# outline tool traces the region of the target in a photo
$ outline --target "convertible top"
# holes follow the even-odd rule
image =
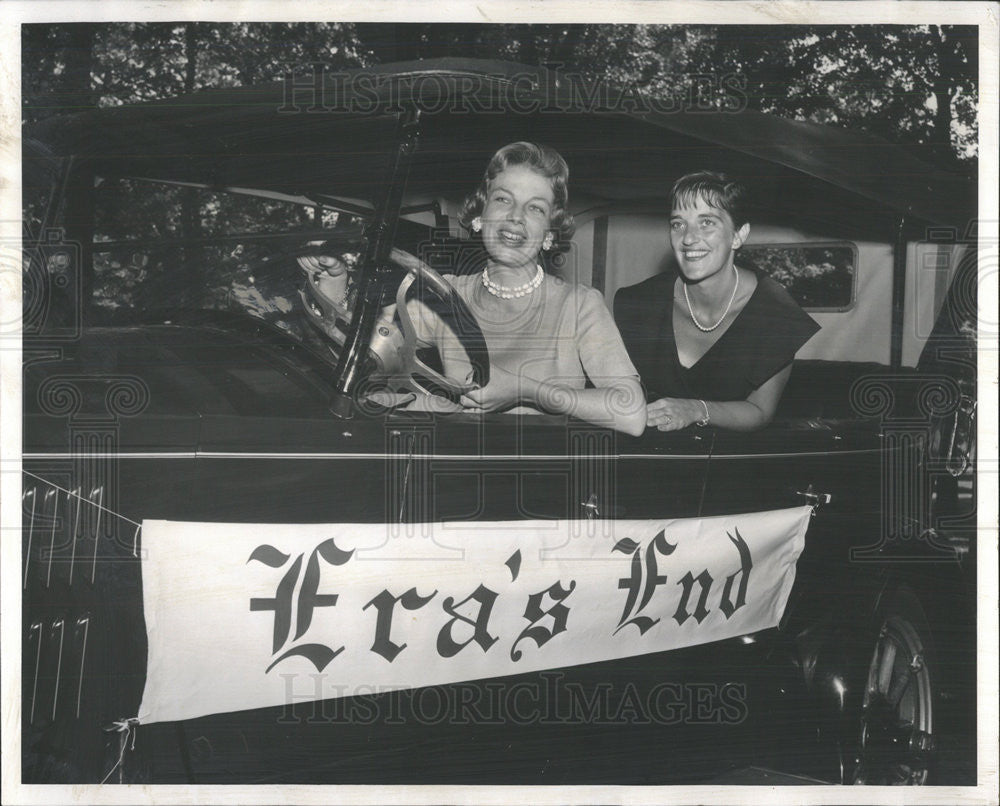
[[[786,214],[809,209],[812,216],[839,221],[847,214],[902,214],[929,223],[964,227],[975,217],[976,185],[972,179],[931,167],[899,146],[869,135],[745,110],[683,110],[676,99],[646,99],[631,89],[542,68],[497,61],[450,58],[393,64],[326,75],[316,84],[303,78],[260,86],[210,90],[172,99],[50,117],[25,132],[52,155],[82,157],[102,176],[135,176],[224,187],[251,187],[314,198],[318,195],[374,200],[393,142],[395,116],[414,104],[422,112],[421,139],[408,184],[410,194],[459,198],[474,187],[489,156],[503,143],[526,138],[559,148],[572,168],[572,190],[599,204],[649,203],[665,199],[674,177],[701,167],[725,170],[744,180],[755,192],[758,207]]]

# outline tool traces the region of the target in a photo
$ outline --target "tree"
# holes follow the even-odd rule
[[[204,88],[256,84],[277,80],[296,69],[319,61],[336,70],[385,62],[453,56],[499,58],[533,65],[560,64],[564,70],[629,85],[638,91],[719,104],[732,103],[731,86],[738,81],[748,108],[869,132],[911,146],[925,158],[952,167],[969,168],[977,155],[977,30],[970,26],[733,26],[555,25],[388,23],[115,23],[23,26],[25,122],[88,105],[112,105],[169,97]]]
[[[679,49],[674,25],[658,30],[658,48],[666,56],[696,72],[740,78],[748,107],[789,117],[865,131],[911,147],[923,158],[951,168],[969,168],[977,153],[977,41],[975,28],[952,26],[720,26],[713,35],[703,36]]]
[[[87,105],[109,106],[166,98],[201,89],[275,82],[295,68],[317,61],[327,62],[337,70],[362,65],[352,26],[333,23],[115,23],[105,24],[26,25],[22,27],[22,86],[24,122],[30,123],[51,115],[78,110],[82,100]]]

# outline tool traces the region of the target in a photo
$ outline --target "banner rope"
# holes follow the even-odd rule
[[[100,511],[106,512],[120,519],[130,523],[136,526],[140,526],[141,524],[100,504],[96,504],[90,499],[82,496],[75,492],[62,487],[48,480],[29,471],[21,469],[24,476],[29,476],[45,484],[54,489],[64,493],[69,497],[74,497],[80,499],[83,503],[87,503]]]
[[[105,784],[112,775],[122,764],[126,747],[129,743],[129,739],[131,736],[131,745],[130,750],[135,751],[135,738],[138,731],[133,729],[139,725],[139,718],[130,718],[112,722],[111,725],[105,728],[105,732],[116,732],[120,734],[120,749],[119,756],[115,764],[100,783]]]

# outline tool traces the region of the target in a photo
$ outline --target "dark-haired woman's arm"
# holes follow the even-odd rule
[[[786,384],[790,376],[792,366],[788,365],[755,390],[743,401],[705,401],[694,399],[662,398],[647,405],[647,427],[654,427],[662,431],[678,430],[707,420],[707,424],[738,431],[752,431],[763,427],[769,423],[773,417]]]

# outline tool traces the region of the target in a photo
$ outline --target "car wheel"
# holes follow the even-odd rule
[[[928,782],[932,749],[936,672],[927,620],[915,596],[908,591],[898,591],[881,607],[876,622],[877,630],[867,672],[867,680],[863,696],[853,783],[877,785],[922,785]]]

